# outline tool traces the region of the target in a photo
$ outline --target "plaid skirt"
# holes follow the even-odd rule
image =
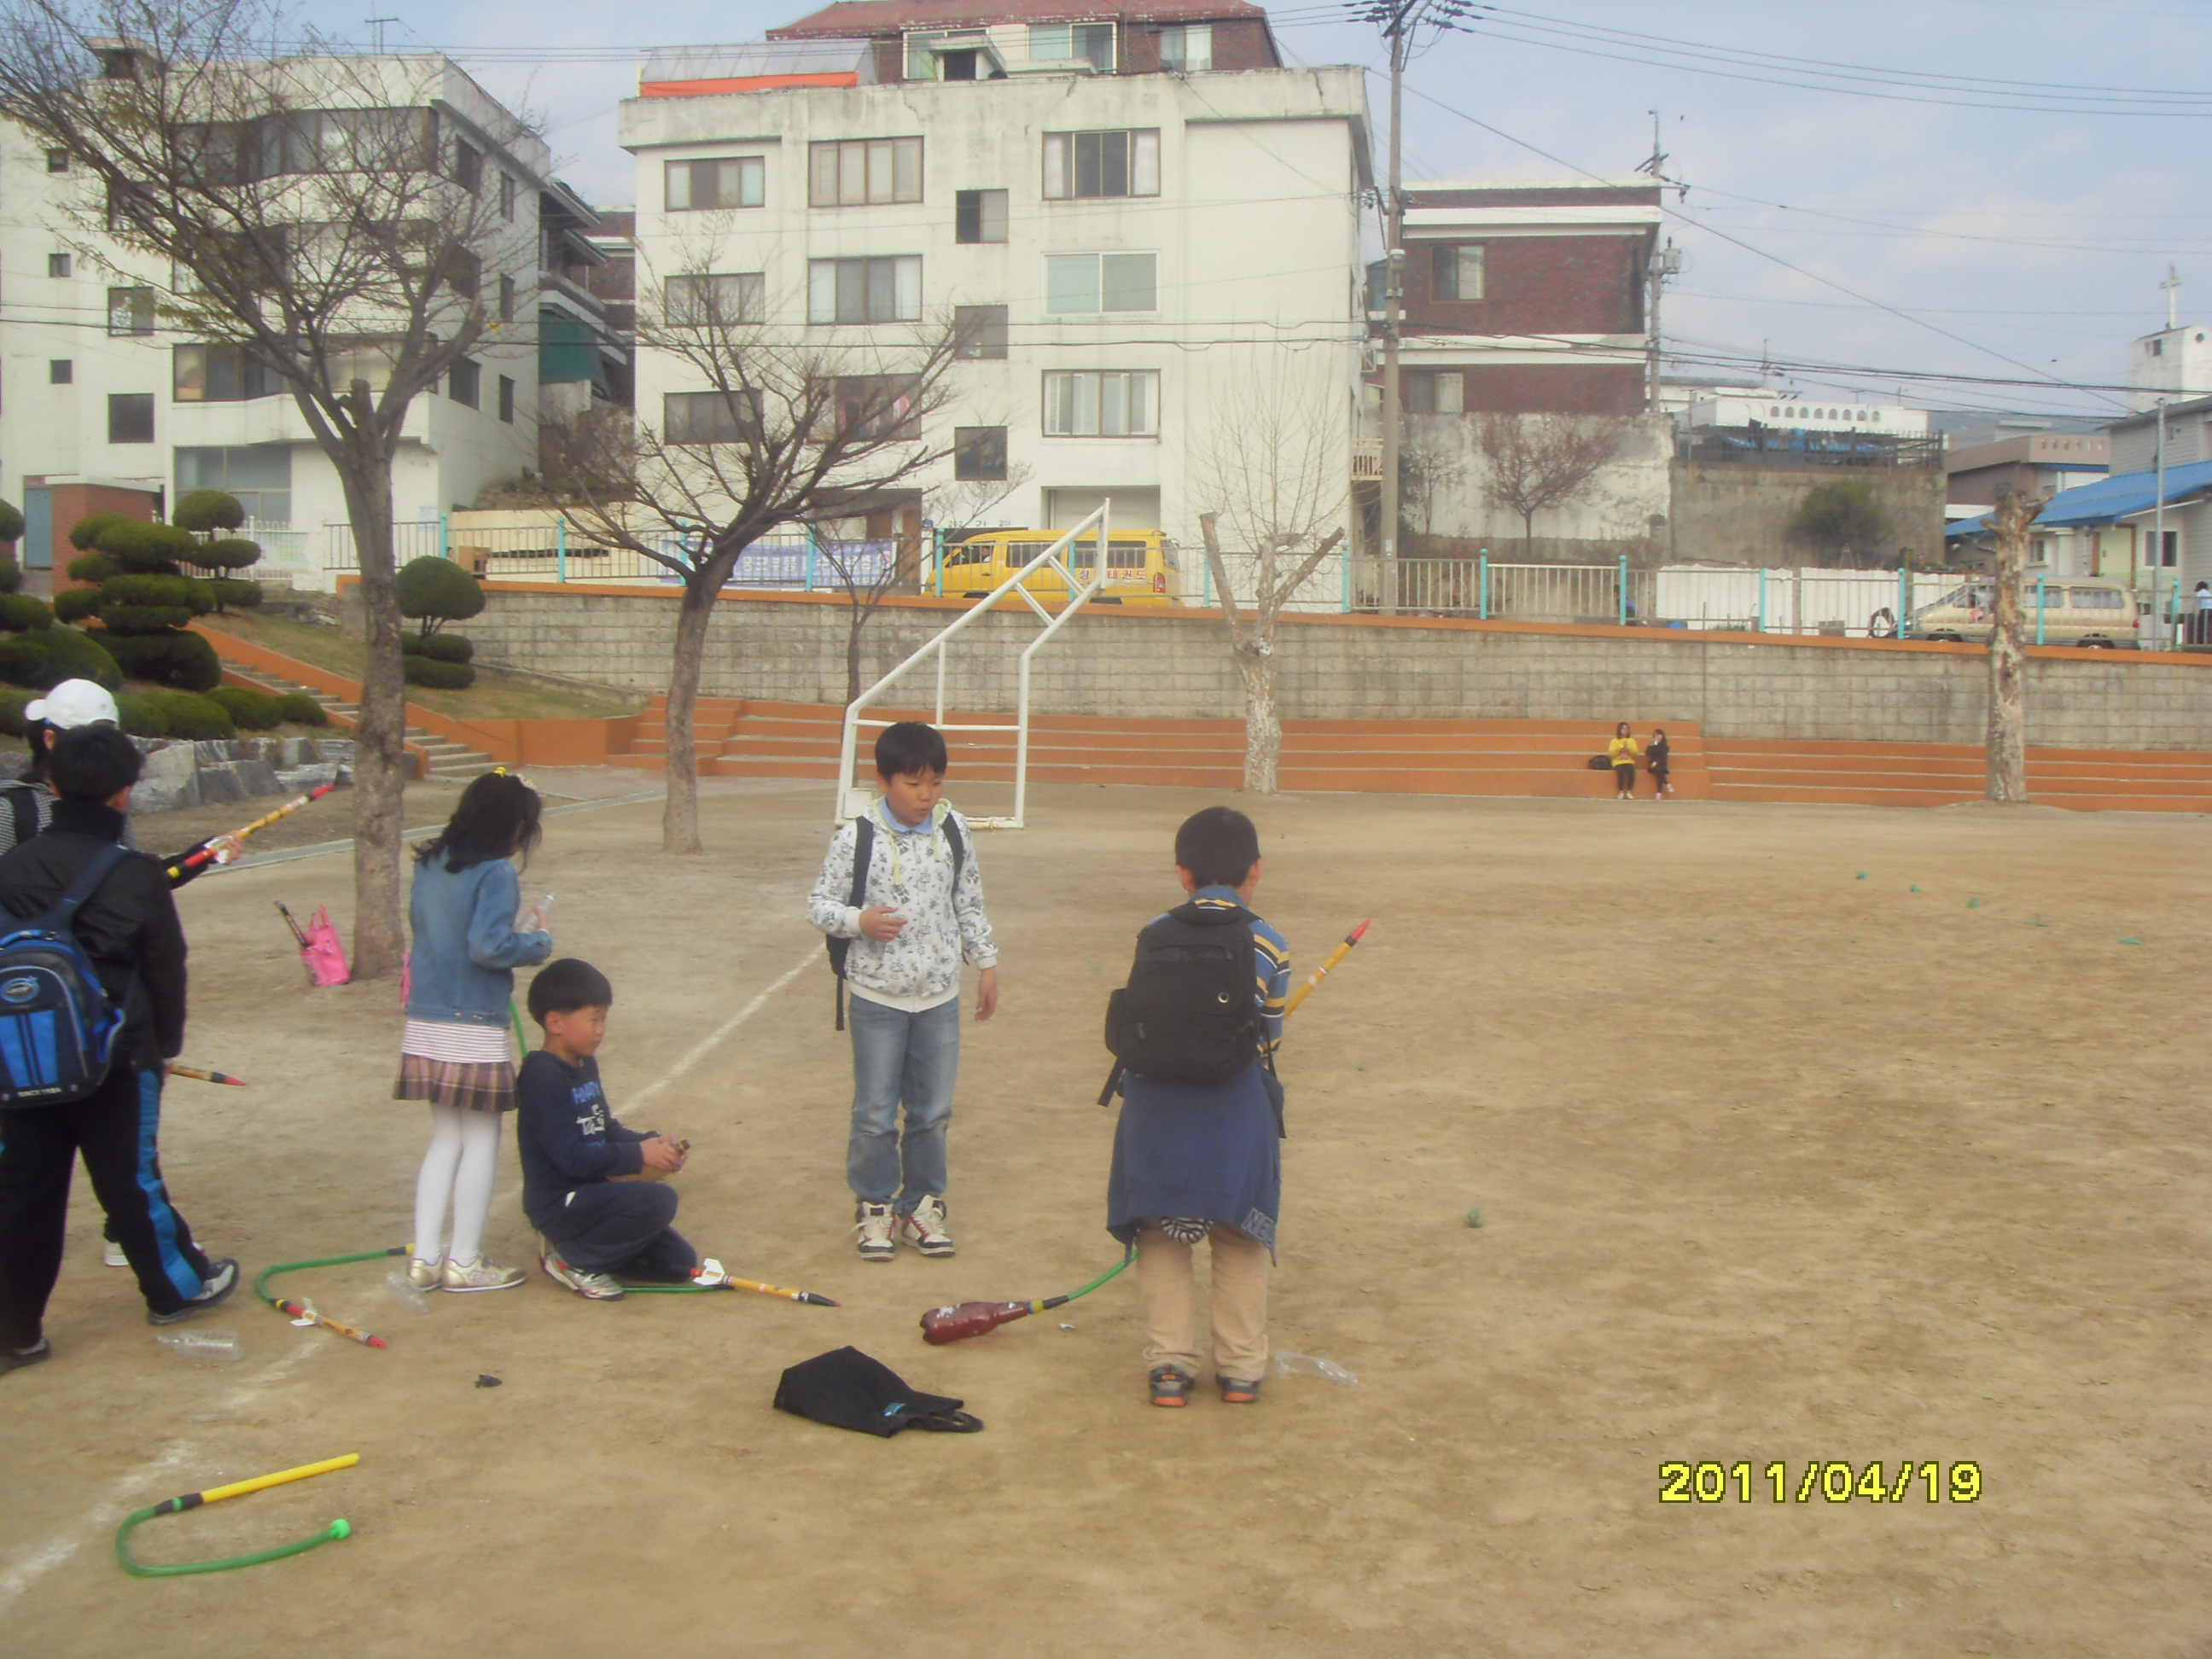
[[[392,1097],[397,1100],[422,1100],[467,1111],[505,1113],[516,1106],[516,1071],[512,1062],[461,1062],[434,1060],[404,1053]]]

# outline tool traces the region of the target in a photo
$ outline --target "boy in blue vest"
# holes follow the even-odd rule
[[[1224,1403],[1254,1404],[1267,1367],[1266,1310],[1280,1194],[1280,1092],[1267,1062],[1279,1042],[1290,975],[1289,948],[1280,934],[1249,910],[1262,871],[1256,829],[1245,814],[1213,806],[1190,817],[1176,832],[1175,858],[1181,883],[1195,911],[1232,911],[1244,917],[1253,942],[1253,991],[1261,1024],[1249,1062],[1224,1084],[1193,1084],[1124,1072],[1109,1186],[1109,1231],[1133,1250],[1147,1332],[1145,1358],[1153,1405],[1182,1407],[1200,1373],[1194,1246],[1207,1240],[1211,1261],[1211,1320],[1215,1380]]]

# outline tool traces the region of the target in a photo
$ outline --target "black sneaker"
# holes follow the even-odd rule
[[[1246,1405],[1256,1403],[1261,1388],[1260,1381],[1235,1379],[1218,1374],[1215,1379],[1222,1401],[1228,1404]]]
[[[240,1279],[240,1265],[235,1259],[225,1258],[212,1262],[213,1271],[198,1294],[174,1311],[164,1314],[148,1310],[147,1322],[153,1326],[167,1326],[182,1322],[222,1304],[236,1286]]]
[[[1160,1365],[1152,1369],[1148,1375],[1152,1403],[1157,1407],[1180,1407],[1186,1406],[1195,1379],[1174,1365]]]
[[[52,1352],[49,1341],[42,1336],[31,1348],[15,1351],[0,1346],[0,1374],[42,1362],[51,1358]]]

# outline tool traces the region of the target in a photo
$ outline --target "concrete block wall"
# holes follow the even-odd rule
[[[1984,736],[1986,658],[1972,647],[1703,635],[1693,632],[1297,617],[1285,618],[1277,643],[1283,716],[1311,719],[1498,718],[1697,722],[1715,738],[1979,744]],[[1242,694],[1218,617],[1206,613],[1099,611],[1079,615],[1037,658],[1032,706],[1036,713],[1213,719],[1242,715]],[[2131,750],[2212,750],[2212,659],[2049,651],[2031,655],[2027,740],[2049,747]],[[646,694],[665,690],[676,610],[672,596],[495,585],[485,611],[467,624],[480,662],[568,676]],[[834,704],[843,702],[846,609],[835,599],[752,595],[723,601],[711,625],[701,691],[708,696]],[[1014,707],[1018,655],[1039,627],[1027,612],[993,612],[954,641],[947,684],[950,705],[973,711]],[[863,684],[888,670],[960,613],[938,603],[890,600],[864,632]],[[933,699],[934,672],[925,665],[908,678],[895,700],[909,708]]]

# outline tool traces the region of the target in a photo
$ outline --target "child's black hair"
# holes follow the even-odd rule
[[[54,733],[47,764],[47,781],[57,796],[64,799],[103,803],[139,781],[143,762],[133,741],[114,726],[102,724],[64,730]]]
[[[611,982],[602,972],[580,958],[559,958],[546,964],[532,981],[526,997],[529,1015],[542,1027],[549,1012],[570,1013],[584,1008],[611,1006],[613,998]]]
[[[1189,872],[1199,886],[1242,886],[1261,856],[1255,825],[1245,814],[1224,806],[1212,806],[1192,815],[1177,830],[1174,853],[1177,866]]]
[[[520,853],[526,858],[540,840],[541,798],[520,775],[503,767],[478,776],[466,787],[452,816],[439,834],[416,852],[417,861],[428,864],[442,856],[447,868],[454,873]]]
[[[924,721],[901,721],[890,726],[876,738],[875,763],[879,776],[886,779],[918,773],[944,774],[948,769],[947,749],[941,732]]]

